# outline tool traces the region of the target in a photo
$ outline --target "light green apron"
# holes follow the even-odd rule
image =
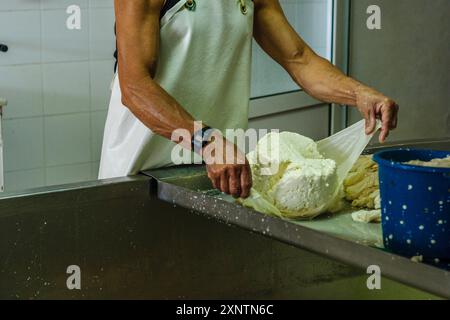
[[[169,10],[161,20],[159,58],[155,80],[185,108],[197,120],[201,120],[208,125],[222,130],[239,128],[246,129],[248,122],[248,112],[250,93],[251,53],[253,26],[253,1],[244,0],[247,8],[246,15],[241,11],[241,0],[196,0],[196,10],[188,10],[182,0]],[[116,75],[112,87],[112,93],[104,133],[99,175],[99,179],[110,178],[135,174],[142,170],[172,165],[171,154],[174,143],[155,134],[138,120],[122,103],[118,75]]]

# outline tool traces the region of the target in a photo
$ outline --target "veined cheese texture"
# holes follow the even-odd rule
[[[315,142],[311,139],[295,133],[287,132],[267,134],[259,141],[254,151],[249,153],[247,157],[251,167],[253,182],[252,194],[250,198],[241,200],[242,204],[264,212],[290,218],[312,218],[327,210],[335,211],[332,207],[338,203],[339,188],[336,162],[331,159],[325,159],[320,153]]]

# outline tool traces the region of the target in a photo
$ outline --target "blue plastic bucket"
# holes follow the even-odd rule
[[[395,253],[409,257],[416,256],[423,256],[426,261],[433,261],[437,263],[443,260],[450,260],[450,168],[437,168],[409,165],[403,163],[413,160],[429,161],[433,159],[450,156],[450,151],[439,151],[404,149],[397,149],[380,152],[374,155],[374,160],[379,164],[379,175],[382,215],[382,225],[384,245],[387,249]]]

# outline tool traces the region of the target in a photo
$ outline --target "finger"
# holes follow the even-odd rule
[[[218,189],[220,188],[220,179],[216,177],[209,175],[208,176],[213,186],[213,188]]]
[[[392,130],[395,128],[394,125],[396,121],[397,115],[396,116],[398,106],[394,103],[389,103],[391,104],[386,105],[385,104],[381,110],[382,119],[381,117],[382,123],[382,131],[379,138],[380,138],[380,142],[384,142],[389,135],[390,130]]]
[[[376,125],[376,118],[375,111],[373,107],[371,107],[368,112],[368,119],[366,119],[366,134],[368,135],[373,133],[375,129]]]
[[[228,175],[226,171],[223,171],[220,177],[220,190],[225,193],[228,194],[230,194],[229,193]]]
[[[389,130],[391,129],[392,123],[395,113],[395,106],[392,104],[383,104],[380,110],[382,125],[382,126],[388,129]]]
[[[396,103],[394,107],[394,112],[392,117],[391,120],[391,128],[392,130],[397,128],[398,120],[398,115],[399,107]]]
[[[384,143],[389,134],[390,122],[390,112],[391,111],[387,110],[382,113],[382,127],[381,132],[379,136],[379,139],[380,143]]]
[[[380,120],[381,120],[382,110],[384,106],[383,104],[380,104],[376,105],[375,109],[374,113],[375,111],[375,120],[379,119]]]
[[[246,198],[250,195],[250,191],[252,186],[252,180],[251,173],[247,166],[245,166],[242,170],[240,177],[241,179],[241,196],[242,198]]]
[[[380,143],[384,143],[389,135],[390,131],[388,130],[382,130],[379,136],[379,139]]]
[[[220,177],[215,177],[212,179],[213,185],[213,186],[215,189],[219,189],[220,191]]]
[[[229,177],[229,184],[230,194],[234,197],[239,197],[241,192],[240,191],[240,173],[238,169],[230,169],[228,173]]]
[[[209,171],[208,169],[207,171],[207,175],[211,182],[214,188],[216,188],[215,182],[215,178],[214,177]]]
[[[221,184],[217,182],[221,182],[220,181],[213,173],[208,170],[207,171],[207,175],[210,180],[212,184],[213,188],[218,189],[219,189],[220,185]]]

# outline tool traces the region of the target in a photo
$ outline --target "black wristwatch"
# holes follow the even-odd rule
[[[196,153],[201,154],[201,150],[209,144],[209,139],[214,130],[210,126],[206,126],[201,129],[195,132],[194,133],[191,139],[191,150]]]

